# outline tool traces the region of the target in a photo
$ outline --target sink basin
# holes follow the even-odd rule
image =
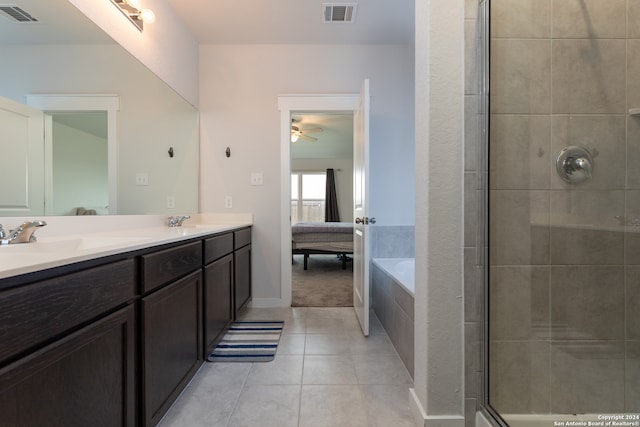
[[[60,239],[40,240],[32,243],[4,245],[0,246],[0,256],[14,254],[19,254],[23,255],[30,254],[57,253],[61,254],[92,250],[116,246],[127,246],[148,241],[148,238],[121,236],[90,236],[67,239]]]

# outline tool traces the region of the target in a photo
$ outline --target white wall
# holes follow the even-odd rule
[[[198,106],[198,44],[189,31],[177,17],[166,0],[142,0],[142,6],[153,10],[156,16],[156,23],[144,25],[144,31],[140,32],[109,0],[67,0],[94,22],[123,47],[132,54],[194,106]]]
[[[426,426],[461,427],[465,425],[464,412],[463,294],[462,281],[463,219],[463,154],[462,133],[464,126],[463,106],[464,92],[464,0],[428,0],[416,3],[416,234],[415,255],[416,259],[415,328],[415,374],[412,404],[417,418]]]
[[[69,215],[72,210],[77,207],[83,207],[87,209],[95,209],[98,214],[105,214],[108,203],[107,139],[93,135],[57,122],[53,120],[53,204],[52,215]]]
[[[198,115],[192,106],[129,54],[116,45],[41,45],[18,46],[0,46],[0,58],[13,58],[2,63],[2,73],[3,79],[0,83],[0,95],[25,103],[26,94],[88,94],[104,93],[120,95],[120,110],[118,114],[118,214],[174,213],[198,211],[198,158],[199,152]],[[135,186],[135,172],[145,172],[149,174],[149,187]],[[175,195],[176,209],[168,210],[166,206],[167,195]],[[167,151],[171,145],[175,152],[174,158],[169,158]],[[42,64],[47,64],[46,73],[42,69]]]
[[[252,212],[254,216],[253,274],[254,299],[280,299],[280,117],[276,99],[281,94],[358,93],[365,77],[371,79],[372,105],[371,119],[372,173],[372,213],[382,225],[413,224],[414,177],[412,168],[414,143],[413,136],[414,111],[413,96],[413,48],[408,46],[253,45],[225,46],[204,44],[200,49],[201,177],[201,211],[224,211],[224,197],[233,196],[233,212]],[[264,186],[250,186],[250,172],[264,172]],[[232,157],[226,159],[224,151],[229,145]]]

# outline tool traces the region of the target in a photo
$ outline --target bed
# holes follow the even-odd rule
[[[342,268],[346,270],[347,255],[353,253],[353,224],[350,222],[300,222],[292,225],[292,254],[304,254],[304,270],[307,270],[309,256],[315,254],[335,254],[342,260]]]

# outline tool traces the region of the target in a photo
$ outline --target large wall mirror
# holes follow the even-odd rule
[[[109,124],[106,111],[93,111],[89,108],[41,110],[43,121],[52,120],[53,126],[41,125],[46,129],[53,129],[55,138],[47,136],[28,149],[17,146],[12,135],[0,132],[0,147],[13,147],[15,159],[26,156],[30,160],[26,167],[19,159],[12,168],[4,168],[0,185],[0,199],[16,197],[17,202],[0,207],[0,215],[11,216],[73,215],[86,213],[105,214],[158,214],[198,212],[199,152],[199,127],[197,110],[107,35],[66,0],[12,0],[11,5],[20,9],[0,8],[0,96],[10,104],[38,109],[28,99],[48,95],[76,97],[91,96],[115,96],[118,101],[113,123]],[[38,199],[25,202],[19,183],[26,179],[35,186],[27,195]],[[114,129],[115,151],[107,148],[107,129]],[[12,159],[4,152],[3,164],[11,164]],[[53,156],[53,161],[45,161],[47,156]],[[0,121],[8,116],[0,113]],[[45,207],[45,192],[48,196]]]

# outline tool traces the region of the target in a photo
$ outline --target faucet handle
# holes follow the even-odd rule
[[[182,226],[182,224],[185,220],[190,218],[190,216],[188,215],[184,215],[182,216],[170,216],[167,221],[169,227],[177,227]]]
[[[0,226],[0,239],[2,239],[6,237],[6,233],[1,223]]]

